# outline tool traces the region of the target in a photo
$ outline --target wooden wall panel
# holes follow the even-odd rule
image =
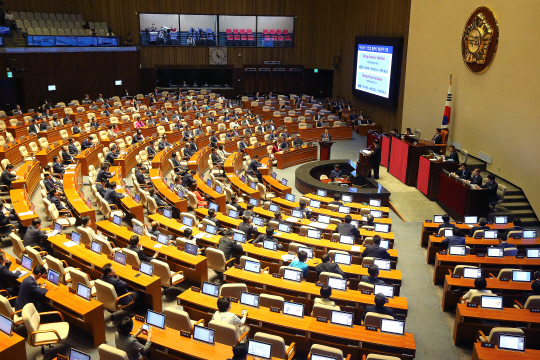
[[[405,67],[402,68],[402,74],[399,105],[397,109],[390,109],[374,106],[351,96],[351,87],[355,36],[393,36],[405,38],[403,63],[405,65],[411,0],[343,0],[339,1],[323,0],[187,0],[44,0],[37,2],[33,0],[4,0],[6,6],[14,10],[70,13],[81,13],[85,20],[107,22],[118,36],[126,37],[130,31],[138,43],[138,12],[210,14],[268,15],[296,15],[295,28],[295,47],[291,49],[255,48],[228,48],[229,63],[240,69],[244,64],[261,64],[265,60],[279,60],[285,65],[302,65],[306,68],[332,69],[333,58],[341,54],[340,66],[334,73],[334,94],[350,99],[356,107],[371,115],[374,120],[383,124],[385,130],[395,127],[400,128],[405,74]],[[161,65],[179,65],[208,64],[208,48],[154,47],[143,47],[141,51],[142,68],[151,68]],[[309,89],[305,89],[305,93],[310,93]]]

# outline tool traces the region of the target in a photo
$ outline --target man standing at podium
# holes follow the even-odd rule
[[[335,178],[341,178],[342,176],[342,172],[339,168],[339,164],[335,164],[334,166],[334,170],[330,171],[332,172],[329,174]]]
[[[381,147],[378,139],[373,140],[374,145],[374,149],[371,153],[370,160],[371,166],[373,170],[373,175],[374,179],[379,179],[379,168],[381,160]]]
[[[331,141],[332,139],[331,133],[330,135],[327,128],[326,130],[325,128],[325,132],[322,134],[321,139],[323,141]]]

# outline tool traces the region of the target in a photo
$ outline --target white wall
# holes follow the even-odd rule
[[[281,29],[279,30],[287,29],[290,33],[294,33],[294,17],[270,16],[258,16],[257,32],[262,33],[263,29],[269,29],[267,30],[276,29]]]
[[[408,127],[421,129],[423,136],[432,134],[434,129],[441,125],[448,85],[449,73],[453,73],[453,104],[450,127],[450,139],[457,140],[472,156],[477,156],[479,150],[493,156],[493,164],[488,166],[488,170],[522,188],[536,212],[540,212],[540,190],[537,184],[540,179],[540,126],[539,121],[540,67],[537,62],[540,57],[540,33],[538,23],[540,15],[540,1],[520,0],[507,1],[501,0],[482,1],[476,0],[412,0],[409,35],[402,129]],[[461,57],[461,35],[467,18],[478,6],[489,6],[498,20],[500,33],[498,51],[489,69],[483,74],[474,74],[467,69]]]
[[[257,16],[239,16],[219,15],[219,32],[226,32],[226,29],[251,29],[254,34],[256,32],[256,28]]]

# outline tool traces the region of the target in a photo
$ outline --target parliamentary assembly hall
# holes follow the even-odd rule
[[[193,0],[0,0],[0,360],[276,360],[540,360],[540,208],[540,149],[537,98],[540,92],[539,1],[523,0]]]

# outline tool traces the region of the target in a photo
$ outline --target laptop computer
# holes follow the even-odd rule
[[[217,231],[217,230],[216,226],[215,226],[208,224],[207,223],[205,230],[208,233],[214,235],[216,235]]]
[[[219,208],[218,204],[214,203],[215,202],[210,202],[208,206],[208,209],[212,209],[217,212],[218,212],[218,208]]]
[[[60,275],[59,273],[51,269],[48,269],[47,278],[47,280],[57,286],[59,285],[59,281]]]
[[[350,214],[351,210],[351,208],[347,206],[339,206],[338,211],[339,213],[346,214]]]
[[[389,231],[389,224],[382,224],[376,223],[374,227],[374,231],[377,232],[388,233]]]
[[[164,208],[163,211],[163,216],[164,216],[170,219],[172,218],[172,211],[170,209]]]
[[[122,265],[125,265],[126,261],[126,255],[117,251],[115,251],[113,257],[114,261]]]
[[[346,291],[347,289],[347,280],[345,279],[341,279],[333,277],[328,277],[328,286],[332,288],[333,290]]]
[[[462,245],[454,245],[449,247],[449,255],[465,256],[466,254],[466,247]]]
[[[207,344],[214,345],[215,330],[197,325],[198,326],[194,326],[193,331],[193,339],[199,341],[203,342]]]
[[[244,270],[259,274],[260,274],[261,266],[260,262],[257,262],[249,260],[245,260],[244,269]]]
[[[499,343],[498,348],[499,350],[520,351],[525,351],[525,336],[518,335],[504,334],[499,334]]]
[[[318,215],[318,219],[317,221],[323,224],[330,224],[330,221],[331,217],[327,215],[320,214]]]
[[[396,335],[404,335],[404,329],[405,321],[401,320],[381,319],[381,327],[380,331],[386,333],[388,333]]]
[[[145,262],[141,262],[140,265],[140,272],[148,276],[152,277],[153,275],[153,273],[154,265]]]
[[[341,234],[340,237],[339,242],[343,244],[353,245],[355,240],[355,239],[354,235],[347,235]]]
[[[334,261],[334,262],[340,264],[349,266],[350,265],[351,265],[352,256],[350,254],[336,253],[335,252]]]
[[[327,191],[322,189],[318,189],[317,192],[317,196],[324,197],[328,196],[327,195]]]
[[[260,296],[256,294],[251,293],[242,291],[241,294],[240,298],[240,302],[241,304],[257,308],[259,308]]]
[[[310,202],[309,206],[315,208],[319,209],[320,207],[321,202],[320,201],[311,199]]]
[[[264,240],[263,243],[263,248],[269,250],[273,251],[277,251],[277,246],[276,242],[268,240]]]
[[[71,236],[71,241],[76,242],[74,243],[80,244],[81,235],[78,233],[74,231],[72,231]]]
[[[536,230],[523,230],[523,239],[535,239],[537,238],[537,234]]]
[[[384,297],[393,298],[394,296],[394,287],[392,286],[387,285],[383,285],[377,284],[379,285],[374,285],[374,290],[373,292],[375,295],[379,293],[381,293],[386,296]]]
[[[333,324],[344,326],[352,327],[353,325],[353,313],[352,313],[341,311],[332,310],[331,313],[330,322]]]
[[[526,256],[528,258],[540,258],[540,249],[527,249]]]
[[[304,314],[304,306],[303,304],[286,301],[285,300],[283,310],[283,314],[297,317],[302,318],[303,318]]]
[[[92,291],[91,292],[91,287],[86,286],[85,284],[79,283],[77,287],[77,295],[88,301],[92,300],[91,299],[91,295]]]
[[[329,356],[313,353],[311,355],[311,360],[336,360],[336,357]]]
[[[443,223],[442,215],[434,215],[433,222],[434,223]]]
[[[238,232],[233,232],[233,240],[241,243],[245,243],[246,241],[246,235]]]
[[[491,309],[502,310],[503,308],[503,297],[501,296],[488,296],[482,295],[480,304],[481,308]]]
[[[301,282],[302,276],[302,271],[300,270],[296,270],[288,268],[285,268],[283,272],[283,279],[297,282]]]
[[[228,213],[228,216],[234,219],[238,219],[239,215],[239,212],[235,210],[231,209],[230,209]]]
[[[312,229],[308,229],[307,232],[307,237],[310,238],[319,240],[321,235],[320,230]]]
[[[263,226],[264,224],[264,220],[262,218],[258,217],[253,217],[252,219],[254,224],[258,226]]]
[[[166,328],[165,327],[165,315],[161,313],[150,310],[147,311],[146,319],[146,323],[153,326],[162,329]]]
[[[508,217],[506,216],[494,216],[494,224],[507,224],[508,222]]]
[[[259,200],[255,198],[250,198],[249,202],[255,206],[256,207],[260,206],[259,205]]]
[[[298,252],[302,251],[306,252],[308,260],[313,258],[313,249],[308,247],[302,246],[298,246]]]
[[[472,279],[481,278],[482,276],[482,270],[477,268],[466,268],[468,267],[464,268],[463,277],[463,278]]]
[[[91,360],[91,355],[85,353],[75,349],[71,348],[70,350],[68,359],[71,360]]]
[[[303,212],[300,210],[292,210],[291,213],[291,217],[296,217],[294,218],[302,219],[303,217]]]
[[[202,287],[201,292],[204,294],[214,297],[218,297],[219,295],[219,289],[220,289],[219,285],[211,283],[204,281]]]
[[[484,238],[487,239],[497,239],[497,230],[484,230]]]
[[[478,217],[476,216],[465,216],[464,219],[464,223],[468,225],[474,225],[478,223]]]
[[[341,199],[344,203],[351,203],[352,201],[352,195],[346,194],[342,194]]]
[[[8,336],[11,336],[13,329],[13,321],[5,316],[1,314],[0,315],[0,331]]]
[[[530,282],[531,280],[531,271],[521,270],[513,270],[512,273],[512,281],[519,282]]]
[[[292,232],[291,231],[291,225],[282,223],[279,223],[278,227],[278,231],[288,233]]]
[[[191,227],[193,226],[193,219],[189,217],[184,216],[182,219],[182,224],[186,226]]]
[[[373,264],[377,265],[379,268],[379,270],[385,270],[389,271],[391,268],[391,261],[387,259],[374,259],[373,262]]]
[[[187,242],[185,244],[184,251],[189,254],[196,256],[197,256],[198,250],[198,246],[194,244]]]
[[[453,236],[453,229],[444,229],[444,236],[446,237]]]
[[[121,226],[121,224],[122,218],[116,215],[113,216],[113,221],[112,221],[115,225],[120,226]]]
[[[271,354],[272,346],[271,344],[255,340],[249,339],[248,342],[248,355],[260,359],[271,359]]]
[[[504,250],[503,248],[499,248],[491,247],[487,249],[487,256],[490,257],[497,257],[501,258],[504,257]]]
[[[269,211],[274,212],[274,213],[280,210],[280,206],[276,204],[273,204],[273,203],[269,205]]]
[[[289,193],[285,195],[285,199],[289,201],[294,202],[295,200],[295,195],[291,194],[289,194]]]
[[[157,242],[161,243],[160,244],[168,246],[169,242],[168,236],[163,234],[159,234],[157,238]]]

